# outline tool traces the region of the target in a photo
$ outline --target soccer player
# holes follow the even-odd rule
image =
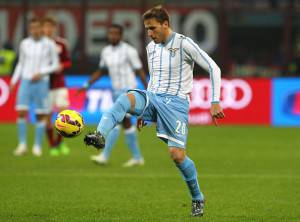
[[[18,80],[22,79],[18,90],[17,97],[16,109],[18,113],[18,121],[17,119],[19,143],[17,148],[14,153],[17,156],[25,154],[27,150],[27,143],[26,136],[27,126],[26,119],[30,103],[34,103],[35,111],[37,118],[34,145],[32,151],[33,155],[38,156],[42,155],[41,145],[46,125],[46,117],[49,112],[49,74],[57,71],[59,67],[59,62],[55,43],[50,39],[43,36],[42,27],[42,21],[37,18],[32,18],[29,22],[29,30],[30,36],[26,38],[20,43],[19,54],[19,59],[11,80],[10,89],[13,90]]]
[[[110,131],[117,123],[121,121],[128,112],[140,117],[138,124],[138,130],[145,125],[144,121],[156,122],[157,136],[163,140],[168,146],[170,155],[186,182],[192,198],[192,207],[191,214],[194,216],[202,216],[204,208],[204,197],[200,189],[197,177],[197,171],[194,163],[186,154],[186,144],[188,129],[189,95],[192,89],[193,73],[193,68],[195,62],[209,72],[211,81],[211,114],[215,123],[217,118],[223,118],[224,114],[219,104],[221,75],[220,69],[214,61],[191,39],[183,35],[171,30],[168,12],[163,8],[159,6],[151,9],[144,13],[143,18],[144,25],[148,35],[152,40],[147,47],[147,53],[150,78],[147,91],[141,90],[131,90],[121,95],[110,110],[103,114],[96,132],[86,135],[84,141],[88,145],[92,145],[97,148],[103,147],[107,136]]]
[[[137,50],[127,43],[122,40],[123,34],[123,27],[117,24],[112,24],[108,30],[108,36],[109,45],[102,50],[100,57],[99,70],[95,71],[89,81],[79,90],[81,91],[85,90],[105,73],[108,73],[112,81],[113,93],[113,99],[114,101],[123,93],[132,88],[136,88],[137,84],[135,76],[135,73],[139,74],[144,85],[146,88],[147,84],[145,74]],[[125,134],[126,142],[133,157],[122,166],[127,167],[144,164],[144,160],[141,155],[137,140],[136,127],[132,125],[130,116],[126,116],[121,121],[125,130]],[[116,125],[107,136],[105,147],[102,153],[91,157],[92,161],[101,164],[107,164],[111,152],[115,142],[119,136],[120,130],[120,126]]]
[[[59,112],[69,107],[69,103],[68,90],[65,86],[64,74],[64,70],[70,68],[72,64],[68,50],[67,41],[61,37],[55,36],[57,29],[57,23],[55,19],[50,17],[43,18],[43,29],[44,35],[56,42],[56,48],[59,55],[59,61],[60,63],[59,70],[54,73],[50,76],[50,93],[51,111],[55,111]],[[62,140],[62,136],[56,132],[53,128],[51,120],[52,113],[49,114],[47,125],[46,132],[48,140],[50,147],[50,156],[57,156],[61,154],[65,155],[69,154],[69,149],[66,145]]]

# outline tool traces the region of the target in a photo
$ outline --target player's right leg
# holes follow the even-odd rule
[[[69,148],[63,140],[62,136],[55,131],[51,121],[51,118],[53,113],[51,113],[48,118],[46,132],[47,135],[50,148],[50,155],[53,156],[57,156],[61,154],[67,155],[71,152]],[[67,88],[63,87],[61,88],[57,88],[50,90],[50,97],[51,111],[54,112],[60,112],[68,108],[70,103],[69,101],[69,97]]]
[[[106,138],[105,144],[105,148],[103,150],[100,154],[91,156],[91,160],[98,164],[102,165],[106,165],[110,156],[112,150],[116,142],[121,130],[121,127],[118,125],[111,130]]]
[[[19,156],[23,155],[26,153],[27,149],[27,139],[26,141],[27,133],[27,117],[29,105],[29,100],[30,96],[29,92],[30,86],[30,81],[26,80],[21,80],[21,82],[18,90],[16,102],[16,109],[18,113],[17,125],[18,129],[18,136],[19,142],[17,147],[14,152],[14,155]]]
[[[136,128],[131,122],[131,116],[127,117],[125,117],[123,121],[123,126],[125,130],[125,140],[128,147],[133,157],[123,164],[123,167],[128,167],[139,166],[144,165],[144,160],[141,154],[140,149],[138,142]]]
[[[111,109],[103,114],[100,121],[95,133],[91,133],[85,136],[84,141],[87,145],[91,145],[99,149],[105,147],[105,140],[112,129],[124,119],[126,113],[131,113],[135,115],[141,115],[146,105],[146,98],[141,94],[137,92],[133,91],[131,92],[125,93],[119,96],[117,100]]]
[[[18,113],[17,125],[18,127],[18,135],[19,143],[16,149],[15,148],[14,154],[15,156],[19,156],[24,155],[27,151],[27,139],[26,141],[27,133],[27,110],[19,110]]]

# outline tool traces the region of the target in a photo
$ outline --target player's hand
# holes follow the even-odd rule
[[[213,103],[212,102],[210,112],[212,117],[213,123],[216,125],[214,126],[218,126],[217,119],[221,119],[225,117],[225,115],[219,103]]]
[[[15,85],[11,84],[10,83],[9,88],[10,93],[12,93],[14,91],[15,87]]]
[[[146,123],[145,122],[143,119],[139,118],[137,120],[137,125],[136,123],[138,131],[141,131],[142,128],[148,124]]]
[[[60,74],[63,70],[64,72],[64,68],[63,64],[60,64],[59,68],[58,69],[55,73],[56,74]]]
[[[33,76],[31,81],[34,82],[41,80],[41,76],[42,78],[41,74],[37,73],[35,74],[33,75],[35,76]]]

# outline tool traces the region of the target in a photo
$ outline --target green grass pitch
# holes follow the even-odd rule
[[[82,144],[83,134],[77,138],[66,140],[72,151],[70,155],[54,158],[48,155],[46,142],[44,148],[44,152],[42,158],[35,158],[29,153],[23,157],[14,157],[12,153],[17,143],[15,125],[0,125],[0,222],[37,221],[50,222],[55,221],[59,222],[136,221],[167,221],[254,222],[287,222],[300,221],[300,133],[298,128],[242,127],[233,126],[209,127],[189,127],[188,154],[195,162],[198,170],[200,186],[206,197],[206,203],[205,214],[203,218],[190,218],[190,200],[187,188],[169,157],[166,145],[155,136],[155,131],[154,127],[148,127],[139,134],[140,143],[146,162],[144,167],[125,169],[120,166],[130,157],[122,134],[113,152],[109,166],[101,167],[94,164],[89,160],[90,155],[98,153]],[[33,129],[31,126],[29,140],[32,146]]]

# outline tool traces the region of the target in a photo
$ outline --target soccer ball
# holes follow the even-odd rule
[[[58,133],[64,137],[68,137],[69,138],[78,136],[81,133],[84,126],[84,122],[83,118],[80,113],[77,112],[73,110],[63,110],[58,114],[56,119],[55,122],[55,127]]]

